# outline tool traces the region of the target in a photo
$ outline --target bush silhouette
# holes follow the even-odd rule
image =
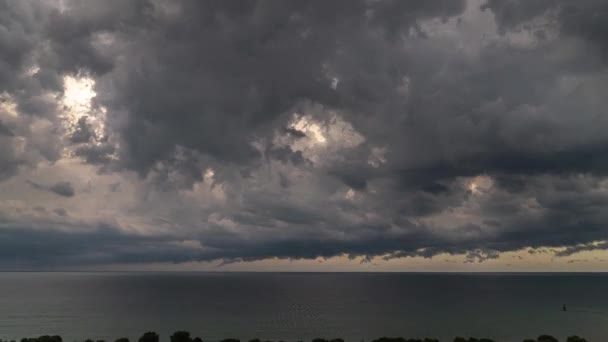
[[[406,340],[404,338],[400,337],[381,337],[381,338],[371,341],[374,342],[406,342]]]
[[[555,337],[548,335],[542,335],[537,338],[537,342],[559,342]]]
[[[384,337],[371,341],[374,342],[439,342],[439,340],[431,338],[419,339],[407,339],[400,337]]]
[[[567,342],[587,342],[587,340],[578,336],[571,336],[567,338]]]
[[[240,342],[240,340],[239,339],[229,338],[227,339],[222,340],[219,342]]]
[[[188,331],[176,331],[170,337],[170,342],[204,342],[200,337],[192,337]],[[370,342],[439,342],[439,340],[434,338],[414,339],[408,339],[401,337],[381,337]],[[63,342],[61,336],[55,335],[44,335],[39,337],[29,338],[22,338],[19,342]],[[159,335],[154,332],[145,332],[138,340],[138,342],[159,342]],[[496,342],[488,338],[459,337],[455,337],[452,342]],[[541,335],[534,339],[525,339],[521,342],[560,342],[555,337],[548,335]],[[327,339],[319,338],[315,338],[310,342],[346,342],[341,338]],[[573,335],[567,338],[566,342],[589,342],[581,337]],[[240,342],[240,339],[228,338],[219,342]],[[274,342],[270,340],[263,340],[256,338],[247,342]],[[123,337],[115,340],[114,342],[130,342],[128,338]],[[94,342],[94,340],[88,339],[83,342]],[[0,339],[0,342],[9,342],[8,340]],[[96,340],[95,342],[104,342],[106,340]],[[279,340],[277,342],[283,342],[285,341]],[[13,339],[10,342],[15,342]]]
[[[192,342],[192,338],[190,337],[190,333],[186,331],[177,331],[170,337],[170,341],[173,342]]]
[[[21,342],[62,342],[62,338],[60,336],[56,335],[51,336],[47,335],[43,335],[36,338],[23,338],[22,337]]]
[[[157,333],[153,332],[145,332],[138,340],[138,342],[159,342],[159,336]]]
[[[329,342],[328,340],[320,338],[316,338],[311,341],[313,342]]]

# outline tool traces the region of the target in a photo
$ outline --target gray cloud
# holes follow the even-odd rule
[[[71,183],[66,181],[61,181],[51,185],[46,185],[40,184],[29,180],[29,184],[33,187],[39,190],[47,191],[63,197],[72,197],[75,195],[75,191]]]
[[[76,143],[85,143],[90,141],[90,140],[95,138],[95,133],[93,129],[89,123],[87,123],[87,116],[82,116],[78,121],[75,129],[70,137],[71,142]]]
[[[14,133],[0,121],[0,135],[9,136],[14,136]]]
[[[75,193],[75,191],[71,183],[67,182],[63,181],[65,182],[59,182],[53,185],[48,188],[49,190],[50,191],[58,195],[65,197],[73,197]]]
[[[0,180],[7,178],[14,175],[18,170],[19,167],[22,162],[17,155],[12,144],[13,143],[12,139],[6,137],[0,136]]]
[[[579,252],[586,251],[600,250],[604,250],[608,249],[608,243],[604,242],[596,244],[582,244],[568,247],[563,250],[556,253],[557,256],[567,256],[575,254]]]
[[[58,208],[53,210],[54,213],[60,216],[68,216],[68,214],[66,210],[62,208]]]
[[[471,263],[476,261],[478,262],[482,262],[486,260],[499,258],[499,253],[495,251],[489,251],[477,249],[468,252],[465,257],[465,263]]]

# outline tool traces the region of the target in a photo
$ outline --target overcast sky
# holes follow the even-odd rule
[[[608,270],[608,2],[603,0],[411,1],[342,0],[286,1],[173,1],[169,0],[61,1],[0,0],[0,269],[329,270]]]

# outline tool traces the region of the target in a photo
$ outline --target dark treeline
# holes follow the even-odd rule
[[[429,338],[418,339],[412,338],[408,339],[400,337],[381,337],[370,342],[439,342],[439,339]],[[170,342],[204,342],[200,337],[192,337],[190,333],[186,331],[176,331],[170,338]],[[24,338],[19,342],[63,342],[62,338],[56,335],[52,336],[46,335],[35,338]],[[154,332],[145,332],[136,342],[159,342],[160,338],[158,334]],[[452,342],[499,342],[488,338],[459,337],[455,337]],[[534,339],[525,339],[521,342],[561,342],[557,339],[548,335],[542,335]],[[316,338],[311,342],[344,342],[342,338],[328,339]],[[586,339],[576,336],[569,336],[565,342],[587,342]],[[222,342],[240,342],[239,339],[230,338],[219,341]],[[253,339],[248,342],[276,342],[268,340]],[[113,342],[130,342],[128,338],[119,338]],[[107,342],[104,340],[95,340],[88,339],[83,342]],[[0,342],[9,342],[5,341],[0,339]],[[275,341],[277,342],[283,342],[285,341]],[[15,342],[13,339],[10,342]]]

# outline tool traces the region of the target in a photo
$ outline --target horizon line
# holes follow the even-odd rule
[[[518,274],[608,274],[608,271],[539,271],[338,271],[334,270],[330,271],[260,271],[253,270],[247,271],[240,271],[224,270],[220,271],[208,270],[194,270],[190,271],[184,270],[0,270],[0,273],[181,273],[185,274],[192,273],[240,274],[244,273],[259,274],[352,274],[442,274],[463,275],[461,274],[484,275],[509,274],[513,275]]]

